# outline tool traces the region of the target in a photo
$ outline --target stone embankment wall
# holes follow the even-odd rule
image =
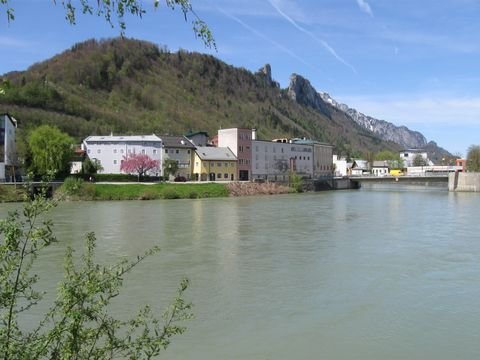
[[[449,180],[448,185],[449,187],[449,191],[464,192],[480,192],[480,173],[465,173],[458,172],[454,173],[449,173]]]
[[[242,182],[233,182],[226,185],[228,189],[231,196],[243,196],[264,195],[283,194],[292,192],[292,189],[287,186],[275,183],[269,182],[264,183]]]

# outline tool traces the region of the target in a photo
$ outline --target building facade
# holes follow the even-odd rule
[[[252,141],[252,180],[259,179],[273,181],[288,181],[291,174],[294,173],[302,177],[313,178],[313,145],[308,145],[291,143],[284,139],[278,139],[275,141],[268,141],[256,140]]]
[[[229,148],[213,147],[197,147],[195,151],[193,171],[193,179],[197,181],[232,181],[237,180],[237,160],[234,154]]]
[[[236,178],[241,181],[247,181],[252,179],[252,141],[256,140],[256,129],[251,129],[231,128],[229,129],[220,129],[218,132],[218,147],[228,147],[237,158],[237,173]]]
[[[159,161],[160,167],[154,171],[152,171],[147,175],[156,176],[163,176],[163,171],[162,166],[163,162],[162,155],[162,141],[158,136],[154,135],[124,136],[90,136],[83,140],[82,147],[88,157],[93,161],[98,161],[102,167],[100,173],[115,174],[123,173],[120,168],[122,161],[127,156],[133,154],[146,154],[151,158]]]
[[[428,155],[426,151],[419,149],[405,149],[407,150],[402,150],[400,153],[400,157],[403,161],[403,167],[411,167],[416,165],[414,163],[416,158],[420,156],[424,161],[425,165],[435,165],[428,159]]]
[[[162,150],[163,162],[165,163],[169,160],[174,160],[177,164],[178,168],[177,172],[172,177],[183,177],[188,180],[191,180],[193,171],[193,163],[195,147],[190,141],[189,139],[183,136],[161,136],[162,144]]]
[[[15,166],[17,162],[16,135],[17,122],[11,115],[4,113],[6,114],[0,114],[0,181],[10,181],[15,175]]]
[[[313,178],[317,179],[325,177],[331,177],[333,174],[333,146],[328,144],[316,141],[303,139],[292,139],[291,143],[298,145],[309,145],[313,146],[312,166],[313,168]]]

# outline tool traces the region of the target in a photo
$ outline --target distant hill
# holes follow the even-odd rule
[[[336,147],[336,152],[346,155],[357,156],[386,149],[398,151],[402,146],[391,141],[382,140],[377,134],[359,125],[346,113],[326,103],[319,109],[292,98],[289,90],[281,89],[271,76],[271,71],[268,65],[255,73],[228,65],[212,56],[184,51],[172,53],[153,44],[138,40],[116,38],[102,41],[90,40],[75,45],[70,49],[48,60],[33,65],[26,71],[9,73],[2,76],[12,84],[6,94],[0,97],[0,112],[9,112],[19,120],[20,127],[25,130],[44,123],[56,125],[79,141],[89,135],[148,133],[165,134],[182,134],[190,130],[205,130],[214,135],[219,128],[238,127],[257,128],[259,137],[266,139],[282,137],[305,137],[331,143]]]

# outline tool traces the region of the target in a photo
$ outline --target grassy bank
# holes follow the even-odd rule
[[[22,186],[18,186],[16,187],[13,185],[0,185],[0,202],[14,202],[23,201],[24,199],[25,194],[25,190]]]
[[[166,199],[170,199],[222,197],[229,196],[229,192],[224,184],[209,183],[207,184],[179,184],[163,183],[151,185],[135,184],[123,184],[119,185],[107,184],[93,184],[85,182],[75,183],[66,183],[59,189],[57,195],[72,200],[143,200]]]
[[[92,201],[115,200],[144,200],[167,199],[187,199],[238,196],[270,195],[296,192],[296,190],[289,187],[271,183],[260,184],[248,182],[237,182],[224,184],[218,183],[188,183],[184,184],[170,183],[160,183],[151,185],[127,183],[121,184],[104,184],[84,182],[83,180],[72,178],[67,178],[62,186],[56,191],[55,196],[59,199],[63,199],[75,201],[83,200]],[[14,186],[6,185],[0,185],[0,202],[15,202],[24,200],[24,187],[18,186],[16,190]]]

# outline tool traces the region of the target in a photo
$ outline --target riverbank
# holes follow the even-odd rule
[[[153,184],[117,183],[90,183],[75,179],[67,179],[61,187],[55,192],[54,196],[58,199],[70,201],[98,201],[121,200],[145,200],[168,199],[188,199],[205,198],[228,197],[283,194],[297,192],[288,186],[272,183],[235,182],[223,183],[157,183]],[[24,200],[25,196],[25,189],[20,185],[16,188],[11,185],[0,185],[0,202],[20,202]]]

